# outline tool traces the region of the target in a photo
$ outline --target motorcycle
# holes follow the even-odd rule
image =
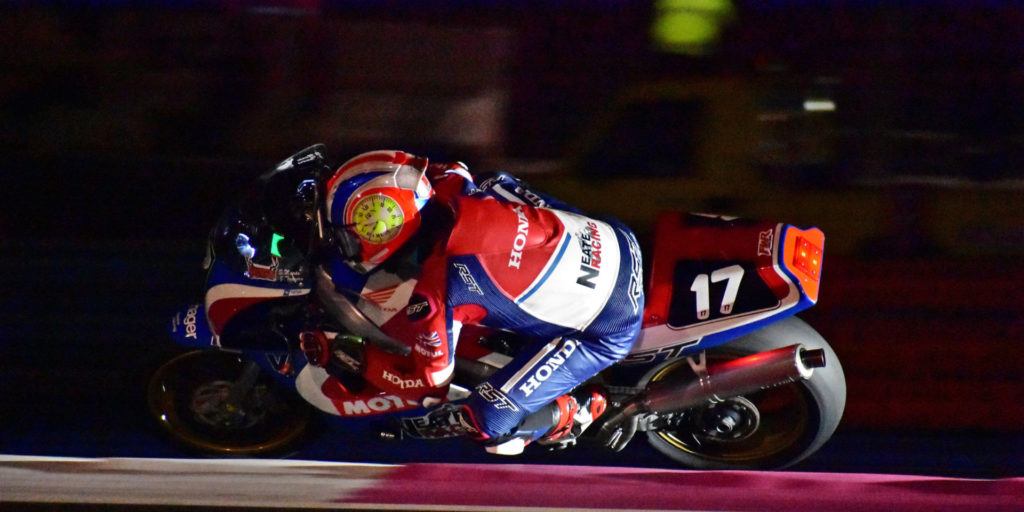
[[[204,264],[208,272],[203,302],[184,307],[172,317],[171,339],[183,352],[160,365],[150,378],[147,395],[151,414],[174,440],[203,454],[249,456],[278,454],[304,437],[314,411],[349,421],[388,417],[393,429],[380,429],[381,436],[393,438],[434,439],[458,434],[437,425],[423,405],[367,385],[359,376],[358,346],[369,344],[407,355],[410,347],[391,338],[379,327],[407,305],[415,280],[402,270],[358,274],[339,263],[310,263],[314,243],[328,237],[318,206],[323,174],[330,171],[319,144],[298,153],[262,175],[240,206],[229,208],[212,231]],[[837,428],[845,406],[846,386],[841,363],[825,339],[795,314],[817,303],[825,235],[817,228],[801,229],[790,224],[667,211],[655,221],[651,245],[642,258],[649,263],[642,330],[627,357],[591,379],[609,392],[609,409],[582,438],[619,451],[641,432],[655,449],[689,469],[777,469],[793,465],[819,450]],[[465,327],[457,344],[456,369],[447,400],[458,401],[510,360],[523,343],[511,332]],[[309,363],[296,346],[299,333],[314,327],[356,351],[335,350],[329,369]]]

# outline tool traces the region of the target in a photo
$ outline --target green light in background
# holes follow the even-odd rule
[[[665,51],[676,53],[698,55],[706,53],[711,45],[718,41],[722,26],[732,18],[734,11],[732,3],[728,0],[656,0],[655,5],[655,14],[651,29],[651,38],[658,47]]]
[[[271,248],[270,250],[272,255],[280,258],[281,256],[278,245],[280,241],[282,241],[285,237],[276,233],[273,233],[272,238]]]

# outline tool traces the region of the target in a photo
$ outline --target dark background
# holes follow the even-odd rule
[[[1024,167],[1021,163],[1024,66],[1024,7],[1014,2],[724,2],[683,3],[679,12],[650,1],[300,2],[17,2],[0,5],[0,256],[0,453],[115,456],[174,455],[144,419],[138,378],[173,309],[200,296],[202,240],[224,202],[252,177],[303,146],[324,141],[339,162],[363,150],[392,147],[443,159],[462,159],[475,171],[508,170],[587,209],[620,216],[644,235],[658,210],[668,208],[744,215],[822,227],[828,239],[820,304],[802,315],[831,341],[843,362],[849,384],[848,410],[835,440],[801,469],[1018,477],[1024,464],[1024,371],[1020,366],[1024,328]],[[299,456],[388,461],[437,457],[434,451],[324,442]],[[672,46],[651,36],[664,14],[691,21],[676,36],[711,30],[712,38]],[[636,464],[662,463],[637,447]],[[597,463],[624,461],[598,455]]]

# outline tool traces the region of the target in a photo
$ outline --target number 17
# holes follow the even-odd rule
[[[710,317],[710,283],[727,282],[720,309],[720,314],[727,315],[731,313],[738,294],[739,286],[744,273],[743,268],[737,264],[711,272],[710,280],[708,274],[700,274],[695,277],[690,289],[696,296],[697,318],[702,321]]]

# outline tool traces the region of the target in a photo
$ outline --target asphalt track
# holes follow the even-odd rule
[[[7,508],[13,501],[8,494],[26,480],[44,482],[43,494],[63,503],[91,503],[75,498],[90,495],[70,482],[73,475],[96,483],[110,477],[112,460],[119,478],[143,478],[131,487],[148,494],[168,491],[168,478],[150,479],[152,471],[186,467],[185,482],[201,462],[169,461],[191,456],[167,442],[144,413],[142,382],[154,345],[163,335],[171,311],[196,297],[201,247],[193,241],[75,242],[56,240],[7,240],[0,247],[0,286],[6,291],[0,312],[0,454],[18,457],[71,457],[43,463],[3,461],[0,501]],[[817,504],[832,510],[938,510],[973,507],[978,510],[1024,510],[1021,477],[1024,472],[1024,450],[1021,435],[989,432],[902,432],[841,429],[821,452],[785,473],[712,473],[677,471],[670,461],[638,441],[619,454],[583,447],[565,452],[528,451],[523,457],[508,459],[482,453],[479,447],[461,440],[434,442],[388,442],[376,438],[374,422],[355,424],[324,423],[288,459],[294,461],[323,461],[336,472],[341,461],[387,468],[385,490],[364,491],[389,496],[423,496],[426,487],[443,496],[473,495],[476,501],[463,506],[495,510],[485,503],[521,510],[525,507],[612,509],[791,510]],[[331,506],[447,511],[454,503],[367,502],[362,504],[332,501]],[[281,488],[318,484],[286,462],[286,471],[299,480],[274,486],[284,502],[255,501],[256,505],[273,507],[298,506]],[[247,505],[252,485],[225,498],[233,507]],[[551,501],[503,502],[497,497],[542,496]],[[259,481],[248,472],[232,470],[242,486]],[[222,461],[227,464],[261,467],[259,462]],[[73,458],[88,459],[72,470]]]
[[[974,480],[912,476],[792,472],[710,472],[618,467],[443,464],[378,465],[301,461],[130,459],[93,459],[0,457],[0,479],[3,483],[3,505],[24,510],[71,503],[78,507],[142,506],[161,510],[188,507],[229,507],[267,510],[286,509],[505,511],[576,510],[587,511],[678,510],[765,511],[826,510],[839,512],[977,510],[992,512],[1020,511],[1024,494],[1024,479]]]

